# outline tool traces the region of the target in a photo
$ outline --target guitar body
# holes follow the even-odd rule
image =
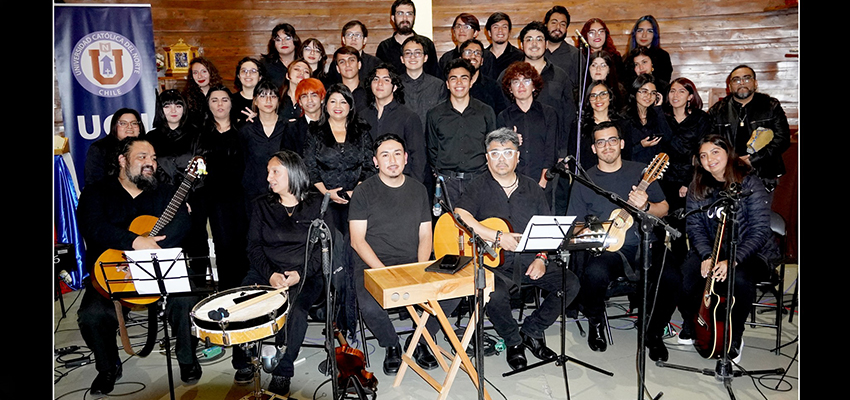
[[[703,357],[707,359],[718,358],[722,356],[722,351],[724,342],[723,333],[726,327],[726,323],[727,307],[731,308],[734,304],[734,297],[728,303],[726,296],[721,296],[716,294],[712,291],[708,291],[704,294],[699,311],[695,318],[695,330],[694,345],[698,353]],[[730,326],[727,338],[727,353],[731,345],[731,335],[732,331]]]
[[[109,249],[102,253],[94,264],[93,273],[93,285],[100,293],[109,298],[116,293],[135,293],[136,291],[129,269],[129,265],[125,263],[126,259],[123,250]],[[158,220],[156,217],[144,215],[134,219],[128,230],[139,235],[147,236]],[[146,296],[144,297],[127,298],[119,300],[124,304],[131,307],[150,304],[155,302],[161,297],[157,296]],[[118,263],[122,264],[109,264],[101,266],[101,263]]]
[[[456,226],[452,218],[451,214],[443,214],[438,220],[435,226],[434,233],[434,249],[435,257],[438,259],[446,255],[456,255],[473,256],[473,249],[470,243],[470,236],[464,229]],[[489,228],[507,233],[511,232],[510,228],[507,222],[502,219],[493,217],[480,222],[481,224]],[[500,266],[503,262],[503,249],[498,249],[498,256],[494,258],[487,254],[484,255],[484,265],[494,268]]]

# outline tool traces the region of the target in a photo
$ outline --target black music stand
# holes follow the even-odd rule
[[[130,278],[106,280],[105,287],[111,299],[116,300],[154,296],[160,296],[162,304],[158,317],[162,321],[164,332],[164,343],[166,354],[170,399],[175,399],[173,375],[168,328],[168,324],[165,311],[168,299],[172,295],[176,296],[192,293],[192,289],[186,267],[186,259],[180,248],[172,248],[168,249],[159,249],[124,251],[126,262],[101,262],[99,267],[104,268],[108,265],[125,266],[136,275]],[[136,292],[113,292],[110,283],[133,283],[136,288]],[[161,252],[165,258],[160,258]]]
[[[587,248],[587,244],[579,244],[574,240],[576,224],[571,224],[575,217],[551,216],[535,216],[529,223],[524,235],[517,250],[553,251],[557,252],[557,256],[554,260],[562,271],[568,271],[570,251]],[[568,400],[570,395],[566,365],[569,361],[603,374],[613,377],[613,373],[566,355],[566,313],[567,305],[564,299],[567,285],[566,274],[562,272],[561,290],[558,294],[561,300],[561,318],[560,337],[561,347],[559,355],[553,359],[541,361],[501,374],[506,377],[539,367],[554,362],[561,367]]]
[[[638,399],[642,400],[644,396],[645,384],[645,360],[646,356],[645,341],[647,321],[648,287],[648,275],[651,264],[649,252],[653,230],[658,226],[662,227],[676,239],[682,234],[659,218],[635,207],[615,193],[603,189],[588,179],[573,172],[565,167],[558,172],[568,174],[575,180],[629,213],[639,225],[641,243],[640,247],[641,261],[643,272],[642,285],[641,322],[640,333],[638,337]],[[661,397],[664,393],[659,393],[654,399]]]
[[[661,361],[656,362],[657,367],[667,367],[712,376],[723,383],[731,399],[736,399],[731,386],[732,378],[744,375],[755,375],[771,373],[780,374],[785,374],[784,368],[748,371],[734,370],[728,355],[732,307],[727,306],[723,333],[723,343],[721,356],[715,369],[704,369],[672,364]],[[709,208],[720,205],[725,204],[725,212],[728,213],[727,220],[730,225],[728,229],[731,234],[727,238],[729,245],[727,275],[727,298],[734,298],[734,286],[737,263],[736,258],[737,247],[739,240],[737,220],[737,215],[740,209],[740,203],[741,199],[751,194],[742,194],[737,186],[730,189],[731,193],[723,192],[725,195],[715,202],[685,214],[682,219],[693,213],[702,212]],[[705,279],[713,279],[711,276]]]

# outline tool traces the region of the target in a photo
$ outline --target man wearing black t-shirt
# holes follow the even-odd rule
[[[386,352],[382,370],[388,375],[396,374],[401,364],[401,351],[398,335],[386,312],[364,287],[364,271],[368,268],[382,268],[388,266],[426,261],[430,259],[432,239],[430,204],[427,191],[421,183],[403,174],[407,159],[403,139],[394,134],[386,134],[378,137],[374,142],[374,161],[379,173],[365,180],[354,189],[349,210],[349,221],[351,246],[355,250],[354,265],[354,285],[362,318]],[[417,345],[413,355],[419,366],[431,370],[439,365],[423,338]],[[455,309],[460,299],[439,302],[447,315]],[[425,326],[432,336],[441,328],[436,318],[431,318]]]
[[[581,280],[580,302],[583,314],[588,318],[589,326],[588,343],[591,350],[603,352],[607,349],[604,315],[605,297],[610,281],[624,275],[632,281],[638,281],[642,272],[639,255],[640,239],[637,226],[640,222],[636,221],[624,232],[622,247],[617,251],[606,251],[592,255],[587,252],[579,252],[575,269]],[[625,145],[617,125],[612,122],[603,122],[594,127],[592,149],[599,162],[587,171],[588,178],[597,186],[616,195],[653,216],[661,218],[667,214],[669,207],[659,185],[653,181],[644,191],[636,187],[641,181],[646,165],[622,159],[621,152]],[[594,216],[603,221],[608,220],[618,205],[584,185],[573,185],[567,215],[574,216],[581,222],[589,216]],[[667,351],[658,332],[662,331],[667,321],[649,320],[648,335],[645,342],[650,351],[649,355],[654,361],[667,360]],[[657,297],[656,304],[676,304],[675,300],[667,301]],[[675,268],[665,268],[665,279],[676,279],[668,274]],[[658,291],[658,297],[676,292],[671,291]],[[651,255],[658,257],[663,254],[662,248]],[[650,275],[657,274],[657,269],[650,269]],[[666,280],[660,284],[666,289]],[[655,282],[655,278],[650,278],[650,282]]]
[[[525,368],[527,361],[524,350],[526,346],[536,357],[544,360],[556,357],[556,353],[547,347],[543,341],[545,329],[552,325],[560,315],[561,303],[558,293],[564,290],[563,300],[569,305],[579,292],[578,278],[568,270],[563,271],[553,264],[550,268],[547,253],[514,252],[522,235],[518,233],[497,231],[479,222],[493,217],[504,219],[512,229],[523,230],[533,215],[550,215],[551,211],[543,191],[538,185],[536,180],[516,172],[519,156],[519,138],[511,128],[501,128],[488,134],[485,141],[488,173],[482,174],[471,182],[455,207],[455,212],[482,238],[505,250],[504,264],[493,270],[496,274],[495,287],[486,306],[486,312],[494,327],[507,346],[506,357],[512,369]],[[511,313],[510,300],[512,290],[521,284],[529,284],[539,287],[548,293],[538,309],[524,319],[521,331]],[[566,278],[567,286],[562,288],[562,278]]]

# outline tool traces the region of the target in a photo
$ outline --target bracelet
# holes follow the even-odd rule
[[[651,203],[649,202],[648,201],[645,209],[644,212],[648,212],[651,206]]]
[[[544,265],[544,266],[548,266],[549,261],[548,260],[548,256],[544,253],[538,253],[537,255],[536,253],[535,259],[539,259],[543,261]]]
[[[495,247],[499,247],[500,245],[500,239],[503,231],[497,230],[495,237],[495,240],[493,246]]]

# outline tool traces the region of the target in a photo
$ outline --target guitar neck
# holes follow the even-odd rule
[[[193,174],[187,174],[183,180],[177,191],[167,206],[161,217],[159,218],[149,234],[149,236],[157,236],[162,229],[173,219],[191,187],[195,177]]]
[[[719,225],[718,225],[715,237],[715,239],[711,255],[710,257],[711,261],[711,266],[706,284],[706,288],[709,289],[712,287],[714,280],[710,278],[719,260],[719,256],[725,230],[726,220],[726,215],[724,212]]]

